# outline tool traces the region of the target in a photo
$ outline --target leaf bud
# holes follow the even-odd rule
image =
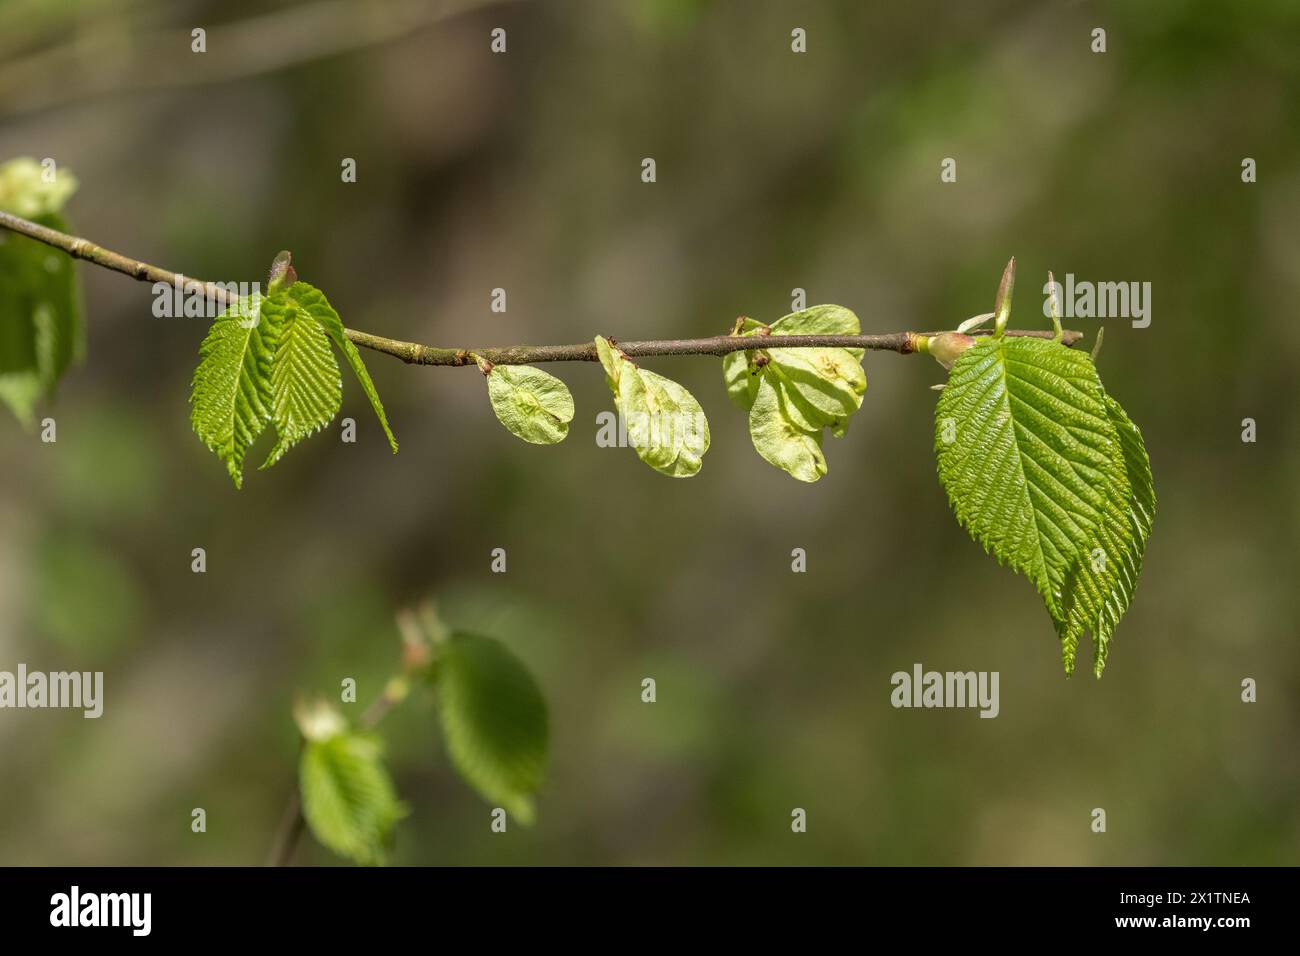
[[[976,339],[972,336],[957,332],[946,332],[928,338],[924,350],[928,352],[946,369],[951,369],[958,356],[976,343]]]

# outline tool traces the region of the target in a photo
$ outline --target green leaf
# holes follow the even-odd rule
[[[865,373],[859,360],[853,357],[849,350],[840,348],[774,349],[767,350],[774,370],[781,375],[783,388],[807,412],[817,428],[828,427],[839,437],[843,434],[851,415],[859,409],[866,387]]]
[[[270,468],[296,443],[329,424],[341,407],[342,385],[339,369],[330,347],[329,339],[318,321],[287,296],[274,296],[261,302],[261,318],[269,338],[277,343],[271,367],[269,410],[279,440],[260,468]]]
[[[306,282],[299,281],[272,299],[285,295],[316,320],[343,354],[361,385],[379,421],[394,454],[398,452],[398,445],[388,424],[382,403],[358,350],[347,337],[345,329],[338,314],[330,305],[324,294]]]
[[[759,370],[753,363],[751,351],[729,353],[723,357],[723,366],[724,382],[728,396],[736,405],[746,411],[751,409],[756,398],[760,379]]]
[[[759,379],[756,397],[749,418],[750,434],[754,447],[765,460],[801,481],[814,482],[827,473],[827,466],[821,447],[821,430],[804,428],[796,413],[792,413],[789,395],[766,374]]]
[[[619,403],[627,422],[628,439],[642,459],[654,469],[672,477],[691,477],[700,470],[704,453],[708,450],[711,438],[706,417],[699,403],[683,386],[663,376],[645,369],[636,369],[633,374],[624,374],[620,380]]]
[[[278,330],[275,323],[262,321],[261,312],[266,300],[256,294],[231,305],[215,319],[200,348],[200,362],[194,374],[190,399],[192,427],[198,436],[224,463],[237,489],[242,483],[242,467],[245,454],[270,419],[273,398],[272,367],[278,346],[275,336]]]
[[[936,407],[936,451],[939,475],[960,524],[997,559],[1030,579],[1044,601],[1060,638],[1066,672],[1072,672],[1078,637],[1085,627],[1093,630],[1098,675],[1104,665],[1106,645],[1131,596],[1154,505],[1149,469],[1136,427],[1122,436],[1127,418],[1105,392],[1089,356],[1041,338],[985,338],[958,357]],[[1093,568],[1098,548],[1107,556],[1102,573]]]
[[[861,363],[863,349],[833,348],[781,348],[773,345],[782,335],[855,335],[860,333],[860,322],[851,311],[835,305],[820,305],[785,316],[767,329],[747,319],[739,334],[753,337],[763,345],[755,349],[729,354],[723,358],[724,381],[730,398],[750,413],[750,432],[757,451],[766,460],[803,481],[816,481],[828,471],[821,447],[823,429],[829,428],[836,437],[844,436],[850,417],[860,408],[867,382]],[[765,394],[762,383],[768,382],[775,394]]]
[[[524,440],[536,444],[556,444],[565,438],[575,410],[571,393],[562,381],[545,371],[528,366],[492,366],[486,377],[490,400],[497,418],[511,433]]]
[[[621,353],[617,351],[611,343],[602,336],[596,336],[595,343],[599,360],[605,372],[607,384],[617,399],[618,383],[622,368],[626,365],[631,365]]]
[[[754,350],[747,350],[728,353],[722,358],[725,384],[728,396],[733,402],[746,411],[752,407],[758,388],[758,370],[753,364]],[[747,336],[754,334],[764,326],[755,320],[746,317],[741,320],[739,334]]]
[[[698,401],[681,385],[656,373],[640,368],[601,337],[596,337],[597,350],[621,416],[626,424],[628,439],[641,459],[657,471],[672,477],[688,477],[698,473],[711,440],[707,419]]]
[[[328,344],[332,340],[352,365],[394,450],[398,451],[381,404],[357,350],[347,338],[340,319],[321,292],[306,283],[296,282],[268,297],[253,296],[228,308],[215,320],[200,349],[200,363],[193,378],[191,422],[196,433],[224,463],[237,488],[242,485],[242,468],[246,452],[269,422],[278,439],[261,468],[271,468],[291,447],[331,422],[340,408],[342,387],[338,365]],[[285,257],[281,275],[291,274]]]
[[[407,811],[397,798],[394,786],[382,761],[382,749],[377,739],[368,734],[344,730],[322,739],[306,739],[300,760],[300,787],[303,815],[315,838],[333,852],[364,865],[383,864],[392,844],[394,827]]]
[[[66,253],[16,233],[0,231],[0,398],[23,424],[31,426],[37,402],[51,396],[64,371],[84,354],[84,329],[81,290],[74,262]],[[57,213],[76,188],[76,179],[67,171],[59,172],[53,182],[46,182],[43,168],[32,159],[17,159],[0,165],[0,209],[67,233],[69,226]]]
[[[542,779],[547,758],[548,720],[544,699],[530,674],[506,647],[494,639],[456,632],[439,645],[432,672],[441,723],[451,760],[462,777],[488,802],[502,807],[522,823],[530,824],[534,818],[533,796]]]
[[[1149,461],[1140,431],[1114,399],[1107,394],[1104,399],[1107,412],[1119,440],[1124,478],[1131,491],[1127,504],[1121,508],[1113,499],[1109,502],[1097,539],[1088,555],[1081,555],[1068,572],[1062,594],[1066,618],[1062,635],[1063,661],[1068,674],[1072,672],[1078,641],[1086,630],[1092,632],[1094,672],[1099,678],[1104,669],[1112,634],[1129,605],[1136,589],[1146,542],[1154,520],[1155,498]]]
[[[1136,535],[1144,544],[1152,530],[1156,508],[1156,501],[1150,462],[1140,430],[1129,418],[1117,401],[1107,394],[1107,410],[1119,436],[1125,462],[1126,471],[1134,494],[1130,506],[1130,519]]]

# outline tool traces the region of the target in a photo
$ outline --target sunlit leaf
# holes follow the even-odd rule
[[[1045,339],[997,337],[983,339],[958,356],[936,408],[936,449],[939,476],[960,523],[987,551],[1034,583],[1056,627],[1067,673],[1072,672],[1078,639],[1086,629],[1093,634],[1095,671],[1100,677],[1111,635],[1131,600],[1155,505],[1149,467],[1138,430],[1105,392],[1089,356]]]
[[[495,365],[486,376],[490,400],[496,417],[511,433],[524,440],[536,444],[556,444],[566,437],[569,423],[574,415],[574,403],[570,392],[562,381],[545,371],[528,366]]]
[[[698,401],[683,386],[661,375],[639,367],[601,337],[597,337],[596,342],[607,380],[626,425],[628,440],[642,460],[659,472],[674,477],[688,477],[698,473],[711,440],[707,419]]]
[[[768,327],[746,319],[738,333],[754,340],[755,348],[723,356],[724,380],[730,399],[750,412],[750,434],[761,457],[802,481],[816,481],[828,470],[821,448],[823,428],[839,438],[844,434],[851,416],[860,408],[867,382],[861,363],[863,349],[835,347],[781,348],[778,343],[783,335],[857,335],[861,329],[857,318],[851,311],[835,305],[820,305],[785,316]]]

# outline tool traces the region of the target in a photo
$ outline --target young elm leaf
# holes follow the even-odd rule
[[[278,441],[260,468],[270,468],[294,445],[330,423],[341,407],[342,387],[340,372],[327,336],[317,321],[287,296],[275,295],[262,301],[261,320],[267,327],[267,335],[277,343],[271,369],[270,416]]]
[[[508,431],[525,441],[536,444],[556,444],[565,438],[575,410],[571,393],[560,379],[540,369],[528,366],[494,365],[486,376],[489,396],[495,415]]]
[[[242,467],[245,453],[270,420],[270,409],[273,402],[271,372],[277,345],[275,324],[261,322],[261,310],[265,300],[255,294],[230,306],[215,319],[200,347],[200,362],[194,374],[191,392],[191,424],[198,437],[224,464],[237,489],[242,485]]]
[[[783,317],[772,324],[767,335],[758,335],[759,325],[742,330],[741,334],[755,338],[755,349],[723,356],[724,380],[730,399],[750,412],[750,433],[760,456],[803,481],[815,481],[826,473],[826,462],[821,449],[822,431],[828,427],[837,438],[844,435],[851,416],[860,408],[867,382],[860,362],[865,350],[858,348],[825,347],[813,348],[780,348],[780,337],[794,335],[859,335],[861,323],[850,310],[834,305],[818,305]]]
[[[450,758],[460,775],[489,803],[500,806],[523,824],[530,824],[535,816],[533,798],[544,774],[548,747],[548,715],[542,694],[526,668],[502,643],[494,639],[455,631],[439,645],[431,671],[440,720]]]
[[[997,337],[983,339],[958,356],[936,407],[935,444],[939,477],[960,524],[998,560],[1030,579],[1044,601],[1060,640],[1065,673],[1072,673],[1078,638],[1089,628],[1095,641],[1094,671],[1100,675],[1110,637],[1131,600],[1155,503],[1141,435],[1104,390],[1089,356],[1046,339]]]
[[[278,295],[285,295],[315,319],[342,353],[353,371],[370,403],[395,455],[399,449],[388,423],[382,402],[357,348],[346,336],[346,331],[337,312],[332,308],[322,292],[309,284],[300,280]]]
[[[729,353],[723,356],[724,381],[728,397],[743,410],[747,411],[751,408],[758,389],[759,369],[753,362],[754,350],[746,350]]]
[[[758,368],[753,362],[755,354],[753,349],[728,353],[722,357],[724,376],[728,397],[746,412],[751,408],[757,391],[758,379]],[[761,323],[747,317],[742,317],[738,322],[738,329],[735,335],[752,337],[763,327]]]
[[[303,816],[317,840],[332,851],[362,865],[383,864],[392,844],[394,826],[408,812],[396,795],[395,789],[382,760],[382,749],[378,740],[369,734],[344,731],[322,740],[306,740],[301,754],[299,772]]]
[[[821,429],[808,430],[799,424],[782,389],[766,374],[761,377],[754,403],[749,415],[749,430],[754,447],[765,460],[801,481],[814,482],[827,473],[827,466],[821,447]]]
[[[707,419],[701,406],[691,393],[678,383],[658,374],[638,367],[600,336],[596,343],[607,381],[627,429],[628,439],[641,459],[652,468],[671,477],[691,477],[699,471],[711,440]]]

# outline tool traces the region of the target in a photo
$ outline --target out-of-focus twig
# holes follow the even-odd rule
[[[243,20],[207,27],[200,22],[181,28],[132,30],[117,22],[118,29],[98,29],[66,43],[0,64],[0,115],[9,116],[39,112],[107,97],[225,82],[271,73],[320,59],[396,41],[458,14],[519,0],[314,0],[306,3]],[[191,30],[202,26],[206,31],[206,53],[191,52]]]

